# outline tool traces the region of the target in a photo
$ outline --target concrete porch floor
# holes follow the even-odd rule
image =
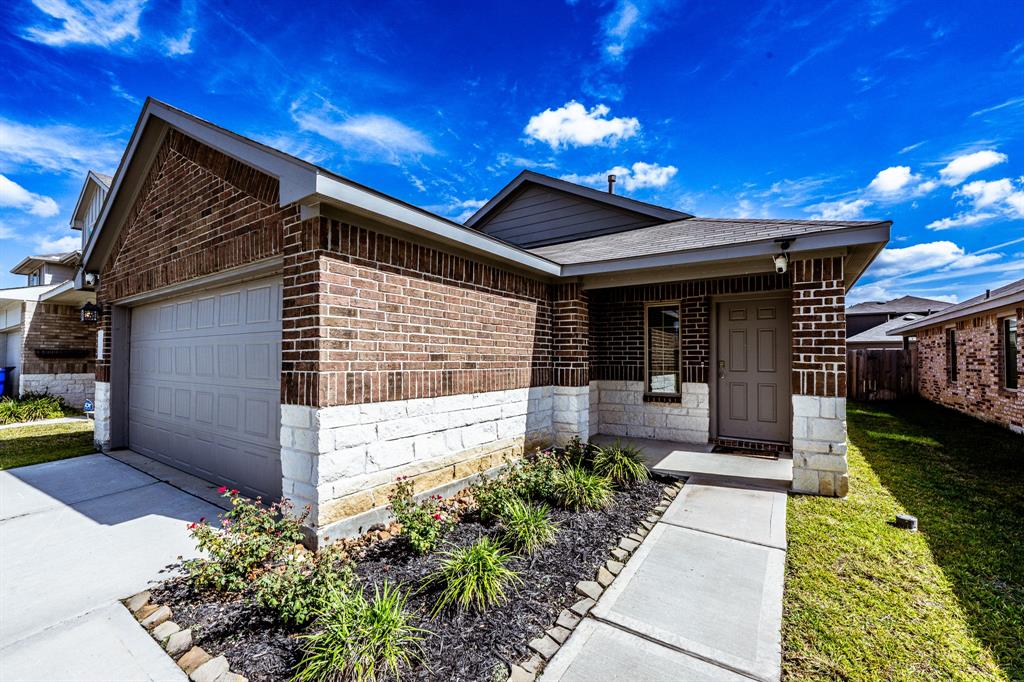
[[[679,478],[688,478],[692,476],[707,476],[753,486],[783,487],[787,489],[792,485],[793,468],[791,455],[785,454],[776,459],[712,452],[712,444],[688,443],[603,435],[597,435],[589,439],[593,444],[608,446],[618,441],[638,448],[650,469],[657,474]]]

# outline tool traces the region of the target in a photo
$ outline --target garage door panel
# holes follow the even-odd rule
[[[132,311],[129,442],[132,449],[213,481],[237,488],[250,495],[280,496],[280,280],[248,283],[145,306]]]

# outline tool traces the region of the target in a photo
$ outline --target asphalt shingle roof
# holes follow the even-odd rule
[[[903,340],[900,335],[888,335],[891,330],[907,325],[916,320],[925,316],[911,313],[912,314],[901,315],[855,335],[848,337],[847,343],[869,343],[886,341],[890,342]]]
[[[920,313],[930,311],[938,311],[950,307],[951,303],[909,295],[883,302],[875,301],[862,302],[846,309],[846,315],[884,313],[898,314],[903,313]]]
[[[881,224],[886,221],[833,221],[770,219],[737,219],[695,217],[627,231],[529,249],[533,253],[563,265],[585,263],[683,251],[813,234]]]

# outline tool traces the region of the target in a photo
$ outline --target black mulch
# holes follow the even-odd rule
[[[412,594],[407,605],[416,612],[416,625],[430,631],[423,641],[423,664],[403,674],[403,679],[422,680],[482,681],[505,680],[509,664],[529,658],[528,643],[552,625],[560,612],[578,600],[574,585],[581,580],[592,580],[619,537],[633,531],[657,503],[666,480],[651,480],[616,494],[608,510],[577,513],[556,509],[551,512],[559,527],[555,543],[530,556],[514,560],[510,565],[523,578],[523,583],[509,592],[509,602],[481,613],[449,611],[434,620],[429,615],[438,591],[432,587]],[[225,654],[234,670],[254,682],[288,680],[300,656],[299,643],[293,634],[279,627],[265,612],[244,600],[210,601],[211,595],[195,595],[181,579],[169,581],[153,593],[155,602],[170,604],[177,624],[193,628],[196,643],[213,655]],[[415,556],[400,537],[371,545],[357,560],[356,570],[367,590],[386,580],[416,591],[438,564],[437,555]],[[495,534],[498,529],[481,523],[470,513],[447,536],[445,545],[468,545],[484,534]]]

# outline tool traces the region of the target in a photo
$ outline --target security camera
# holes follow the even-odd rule
[[[788,267],[788,257],[786,253],[781,253],[774,256],[773,259],[775,270],[777,274],[786,274]]]
[[[97,273],[85,273],[85,282],[87,286],[96,286],[98,283],[99,277]]]

